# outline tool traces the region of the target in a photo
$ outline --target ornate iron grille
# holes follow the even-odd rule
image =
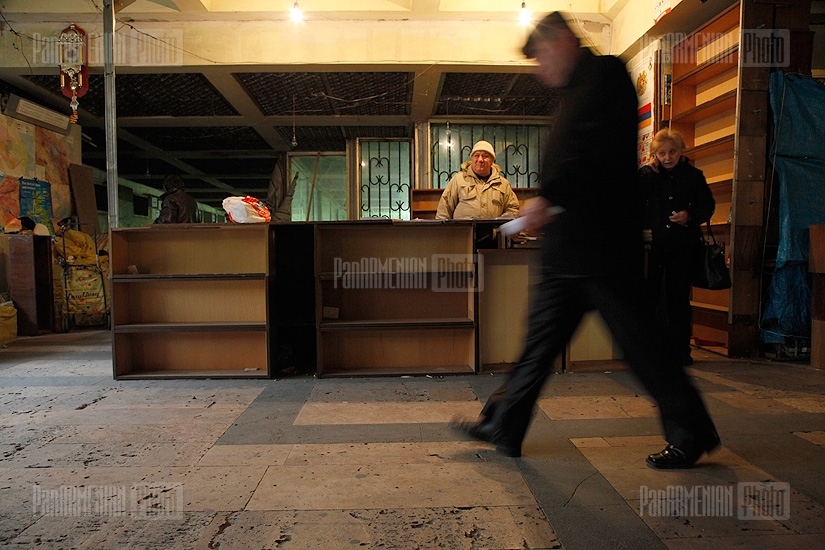
[[[503,174],[514,188],[539,187],[539,173],[543,148],[549,131],[546,125],[487,125],[442,123],[444,124],[431,124],[431,144],[432,188],[444,188],[452,177],[460,168],[462,163],[469,160],[472,147],[479,140],[486,140],[493,145],[497,153],[496,162],[501,168]]]
[[[383,217],[399,219],[410,219],[410,199],[412,164],[411,140],[377,140],[359,139],[360,159],[359,166],[360,200],[360,209],[361,217]]]

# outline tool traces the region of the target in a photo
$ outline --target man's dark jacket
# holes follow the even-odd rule
[[[642,209],[637,188],[637,94],[623,63],[614,56],[596,56],[586,48],[574,67],[568,86],[560,90],[560,100],[556,117],[552,122],[543,161],[540,195],[566,210],[544,228],[543,266],[547,274],[564,276],[612,276],[631,272],[641,275],[643,253],[642,230]]]
[[[161,196],[162,202],[161,212],[153,223],[198,223],[198,213],[197,202],[182,189],[174,188]]]

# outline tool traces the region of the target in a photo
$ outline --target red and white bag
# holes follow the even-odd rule
[[[271,215],[269,209],[259,200],[250,196],[243,197],[235,196],[230,196],[223,200],[222,205],[230,221],[236,223],[258,223],[271,221]]]

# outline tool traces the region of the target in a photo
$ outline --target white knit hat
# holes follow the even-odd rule
[[[489,153],[494,161],[496,157],[495,151],[492,145],[488,141],[481,140],[474,145],[470,155],[472,156],[475,152],[479,151],[483,151]]]

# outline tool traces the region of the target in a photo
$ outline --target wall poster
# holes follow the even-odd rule
[[[655,73],[655,49],[643,54],[640,60],[631,70],[631,77],[635,85],[638,99],[638,141],[637,158],[639,166],[647,163],[650,158],[650,146],[655,128],[654,122],[656,118],[655,97],[656,82]]]
[[[44,225],[48,228],[50,233],[54,234],[54,228],[52,222],[53,213],[52,206],[51,187],[49,183],[35,179],[30,179],[20,178],[20,216],[27,216],[32,219],[35,223],[40,223]]]

